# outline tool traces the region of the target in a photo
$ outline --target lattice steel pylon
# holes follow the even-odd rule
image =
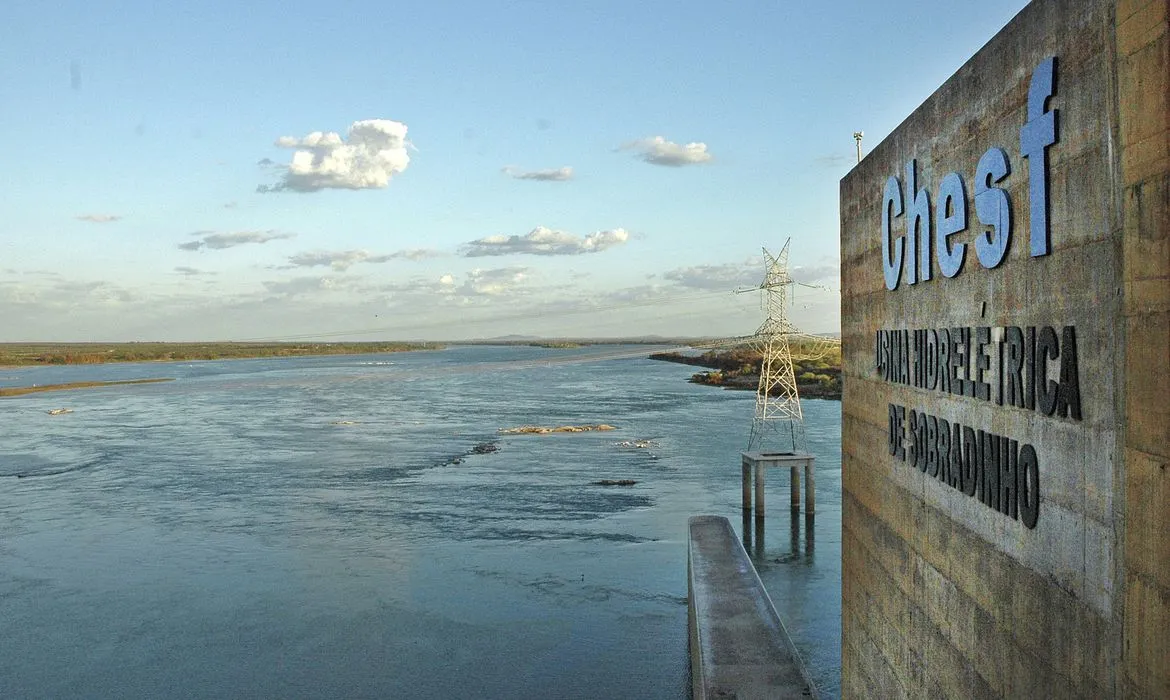
[[[753,344],[762,354],[762,362],[754,415],[747,451],[764,450],[765,443],[772,442],[777,449],[796,452],[804,450],[804,432],[803,419],[788,336],[801,334],[790,322],[787,315],[788,289],[794,282],[788,272],[789,238],[779,255],[774,256],[764,247],[765,277],[759,288],[764,293],[767,317],[755,333]]]

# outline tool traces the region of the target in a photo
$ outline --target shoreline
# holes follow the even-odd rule
[[[278,343],[150,343],[129,342],[125,343],[0,343],[0,371],[32,367],[52,367],[105,364],[183,362],[345,355],[361,355],[438,350],[444,348],[445,344],[394,342],[319,343],[282,344]]]
[[[90,381],[15,387],[0,387],[0,398],[8,398],[43,392],[70,390],[88,388],[98,388],[108,386],[157,383],[175,381],[175,378],[144,378],[142,379],[98,381]]]
[[[710,371],[696,373],[687,379],[691,383],[740,391],[758,391],[760,377],[758,363],[753,368],[750,358],[740,358],[731,363],[725,355],[712,353],[702,356],[683,355],[676,352],[650,354],[649,359],[708,368]],[[814,398],[840,401],[842,397],[840,382],[840,365],[818,368],[818,371],[828,373],[821,376],[828,381],[828,385],[817,382],[801,381],[799,375],[796,377],[797,391],[801,398]],[[728,369],[738,364],[739,369]],[[746,370],[752,369],[754,373]]]

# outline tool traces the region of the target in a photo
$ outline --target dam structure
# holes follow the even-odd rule
[[[1170,697],[1170,299],[1170,3],[1165,0],[1035,0],[1024,9],[844,177],[840,185],[843,371],[842,476],[842,695],[847,698]]]

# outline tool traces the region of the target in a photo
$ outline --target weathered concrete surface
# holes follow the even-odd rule
[[[1170,403],[1170,0],[1119,1],[1116,11],[1116,51],[1118,82],[1120,160],[1125,338],[1125,380],[1124,483],[1117,485],[1125,500],[1124,535],[1123,687],[1129,696],[1170,697]]]
[[[843,696],[848,697],[1170,697],[1170,325],[1170,41],[1167,30],[1170,0],[1036,0],[1025,9],[862,161],[841,183],[843,395]],[[1079,420],[886,381],[875,370],[875,331],[976,326],[1073,326],[1076,330],[1083,418]],[[1041,483],[1039,520],[1034,530],[888,454],[888,405],[894,404],[1035,445]],[[918,187],[931,193],[932,253],[939,182],[953,171],[965,180],[969,228],[954,237],[969,248],[959,276],[945,279],[935,261],[932,280],[887,291],[882,274],[882,194],[887,178],[898,177],[908,204],[913,197],[904,169],[916,158]],[[1059,111],[1059,141],[1048,150],[1051,254],[1037,259],[1028,255],[1030,162],[1019,155],[1032,71],[1048,56],[1057,56],[1057,89],[1047,106]],[[976,163],[991,146],[1005,149],[1012,171],[1001,184],[1011,199],[1014,231],[1006,260],[993,270],[981,267],[970,245],[981,231],[973,197]],[[894,226],[904,232],[905,215]]]
[[[697,516],[689,519],[689,556],[688,560],[690,649],[693,697],[755,699],[816,698],[816,690],[747,554],[726,517]]]

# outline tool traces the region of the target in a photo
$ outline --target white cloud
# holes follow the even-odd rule
[[[723,264],[721,265],[703,265],[676,269],[665,272],[662,278],[675,282],[684,287],[696,289],[713,290],[725,289],[729,291],[746,286],[757,286],[763,277],[762,266],[751,266],[743,264]]]
[[[415,261],[433,257],[439,257],[441,253],[427,249],[408,249],[389,254],[383,254],[375,255],[363,249],[339,251],[309,251],[291,256],[289,260],[291,267],[308,267],[327,266],[338,271],[343,271],[358,263],[383,263],[396,259],[405,259]]]
[[[295,267],[305,267],[328,266],[337,271],[343,271],[358,263],[383,263],[392,259],[393,255],[374,255],[365,250],[350,250],[346,251],[310,251],[294,255],[289,258],[290,264]]]
[[[272,281],[264,281],[263,285],[271,293],[283,297],[301,296],[317,292],[337,290],[341,286],[336,279],[326,277],[299,277],[288,280]]]
[[[403,172],[409,166],[406,137],[407,126],[399,122],[383,119],[355,121],[350,127],[344,140],[337,132],[313,132],[303,138],[281,137],[275,143],[278,147],[295,149],[291,162],[283,172],[280,181],[273,185],[261,185],[256,189],[260,192],[293,191],[298,192],[313,192],[325,189],[348,189],[353,190],[386,188],[393,175]]]
[[[282,233],[271,229],[264,231],[246,231],[226,233],[217,233],[204,231],[196,232],[190,235],[200,237],[200,240],[179,244],[180,250],[195,251],[202,248],[215,249],[224,249],[246,244],[262,244],[270,241],[293,238],[296,234],[288,233]]]
[[[138,298],[135,292],[110,282],[97,280],[89,281],[61,280],[53,280],[43,284],[0,284],[0,301],[11,304],[35,306],[45,311],[56,311],[89,307],[96,308],[118,306],[133,302]]]
[[[432,258],[442,257],[444,254],[436,250],[416,248],[414,249],[406,249],[395,252],[391,257],[416,261]]]
[[[663,278],[675,282],[684,287],[695,289],[712,290],[732,290],[745,287],[758,287],[763,280],[765,272],[762,265],[757,262],[738,264],[706,265],[673,269],[662,274]],[[799,266],[790,268],[789,273],[794,282],[807,284],[812,282],[836,278],[839,274],[839,267],[834,265],[820,265],[811,267]]]
[[[439,291],[447,296],[474,297],[497,297],[517,292],[524,281],[529,278],[529,267],[507,267],[491,269],[474,269],[466,274],[464,280],[460,283],[453,274],[444,274],[439,279]]]
[[[496,235],[474,240],[467,244],[463,254],[467,257],[475,257],[517,254],[525,254],[549,256],[556,255],[571,255],[600,252],[625,243],[629,238],[628,232],[621,228],[596,232],[581,238],[565,232],[553,230],[539,226],[525,235]]]
[[[708,152],[706,143],[695,142],[682,145],[669,141],[660,135],[623,144],[620,150],[631,150],[636,152],[639,158],[651,164],[674,167],[706,163],[712,159],[712,155]]]
[[[573,168],[569,166],[553,169],[545,169],[529,171],[521,170],[513,166],[508,166],[502,169],[502,172],[515,179],[541,181],[567,181],[573,178]]]
[[[85,214],[74,217],[78,220],[94,223],[110,223],[118,221],[124,218],[120,215],[106,214]]]

